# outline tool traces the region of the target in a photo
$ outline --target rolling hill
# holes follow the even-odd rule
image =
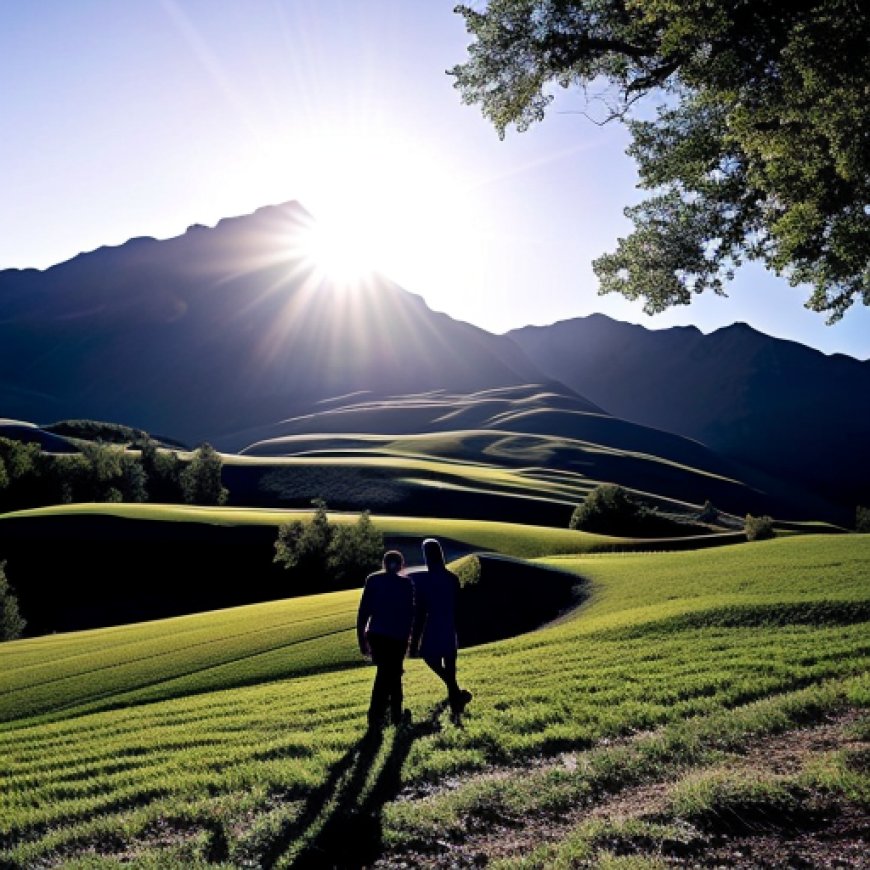
[[[611,416],[577,395],[532,384],[461,394],[445,390],[379,399],[357,396],[331,402],[308,414],[285,420],[261,431],[266,437],[241,450],[243,457],[289,457],[294,464],[281,471],[269,470],[271,486],[289,496],[316,496],[313,481],[305,491],[305,474],[313,474],[331,504],[353,509],[375,506],[399,512],[462,516],[479,516],[526,522],[537,512],[538,522],[567,525],[571,507],[599,482],[612,482],[630,488],[665,508],[703,505],[708,498],[721,510],[742,516],[748,512],[772,514],[781,518],[847,520],[849,515],[824,499],[715,453],[697,441]],[[331,467],[370,480],[369,497],[385,499],[366,504],[338,493],[339,480],[327,482]],[[231,461],[227,474],[240,492],[250,485],[237,461]],[[472,504],[484,492],[511,497],[511,502]],[[417,501],[411,491],[429,478],[430,493]],[[444,494],[448,488],[465,490],[465,501]],[[522,504],[517,498],[533,499],[537,504]],[[264,498],[262,483],[256,498]],[[358,478],[356,489],[366,489]]]
[[[291,576],[273,560],[277,526],[293,519],[310,520],[310,511],[140,504],[74,504],[35,509],[0,515],[0,551],[8,562],[6,573],[15,589],[31,635],[117,625],[326,591],[322,578]],[[478,551],[496,551],[518,559],[565,553],[698,548],[722,546],[743,540],[741,531],[675,538],[619,538],[559,528],[479,520],[374,515],[373,521],[389,546],[403,551],[408,566],[420,563],[422,539],[437,535],[450,559]],[[332,523],[356,522],[356,514],[330,514]]]
[[[830,857],[848,856],[866,821],[867,656],[868,537],[809,537],[686,553],[572,556],[530,564],[524,592],[533,598],[554,576],[569,572],[586,593],[581,605],[549,626],[462,651],[459,674],[475,695],[462,724],[447,720],[438,682],[418,660],[406,662],[406,696],[414,721],[407,727],[365,734],[365,714],[372,674],[354,654],[351,625],[354,593],[316,596],[153,623],[18,641],[0,645],[0,862],[7,866],[313,867],[369,864],[379,857],[412,866],[471,866],[514,856],[525,867],[567,866],[582,846],[590,866],[606,866],[614,853],[691,867],[732,840],[744,852],[786,839],[798,820],[806,841],[788,846],[799,856],[816,835]],[[775,767],[802,734],[808,746],[784,771]]]

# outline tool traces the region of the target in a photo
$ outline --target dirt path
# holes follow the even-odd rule
[[[870,868],[870,820],[862,809],[849,803],[831,809],[799,828],[781,827],[737,836],[702,832],[686,825],[686,842],[669,853],[658,852],[655,856],[673,866],[707,867],[774,868]],[[566,813],[556,820],[545,815],[531,815],[518,826],[494,825],[482,833],[472,833],[459,843],[438,843],[441,851],[435,854],[416,853],[387,856],[374,865],[381,870],[414,867],[437,868],[480,868],[500,859],[521,858],[540,846],[561,841],[579,825],[588,820],[619,822],[627,820],[674,821],[666,818],[673,779],[630,787]],[[850,733],[860,714],[850,709],[820,723],[757,740],[745,753],[729,755],[726,763],[729,772],[773,776],[795,775],[801,771],[810,758],[835,750],[869,748]],[[559,760],[536,766],[570,766],[577,761],[570,755],[562,755]],[[442,785],[441,792],[460,785],[460,780]],[[488,775],[510,775],[508,770]]]

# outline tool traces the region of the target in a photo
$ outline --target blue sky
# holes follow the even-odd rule
[[[356,230],[380,269],[438,309],[496,332],[531,323],[542,324],[598,311],[654,328],[693,323],[706,332],[736,321],[831,352],[870,358],[870,309],[857,305],[834,327],[802,307],[808,294],[752,265],[740,271],[726,298],[700,297],[692,305],[650,318],[637,303],[598,295],[590,261],[629,230],[621,209],[639,198],[633,162],[623,154],[628,137],[620,126],[597,127],[575,111],[584,107],[579,94],[563,93],[545,123],[501,142],[476,107],[464,107],[444,70],[463,60],[468,39],[453,1],[321,0],[15,0],[4,4],[0,34],[0,115],[3,119],[0,155],[0,267],[47,267],[83,251],[144,235],[169,238],[193,223],[205,223],[296,198],[320,220]]]

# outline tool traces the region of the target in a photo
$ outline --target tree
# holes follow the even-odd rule
[[[195,452],[187,466],[181,473],[181,486],[185,502],[192,504],[209,505],[224,505],[228,498],[228,491],[221,482],[222,458],[209,443],[203,443]]]
[[[346,585],[365,576],[378,568],[381,562],[384,551],[383,535],[374,527],[368,511],[364,511],[354,525],[333,526],[327,553],[327,571],[332,581],[338,585]]]
[[[747,514],[745,520],[744,531],[748,541],[766,540],[775,537],[772,518],[768,516],[755,517],[751,514]]]
[[[575,509],[569,523],[569,528],[573,529],[610,535],[631,534],[641,531],[647,511],[622,487],[610,484],[603,484],[594,488]]]
[[[724,283],[744,259],[758,260],[794,285],[808,283],[814,287],[806,306],[836,321],[857,298],[870,305],[870,117],[868,45],[870,38],[870,6],[857,0],[772,0],[723,3],[712,0],[491,0],[483,11],[457,6],[473,38],[468,61],[449,70],[466,104],[478,104],[502,137],[510,124],[522,131],[544,118],[555,85],[588,88],[605,81],[609,87],[600,97],[608,114],[601,120],[626,122],[634,140],[627,151],[638,163],[641,187],[653,195],[625,211],[635,229],[593,264],[602,293],[619,292],[631,299],[644,298],[648,314],[689,302],[696,292],[724,293]],[[659,102],[653,121],[649,119],[647,95]]]
[[[84,490],[83,499],[97,502],[120,501],[118,497],[119,491],[116,484],[121,476],[121,450],[100,443],[83,443],[80,448],[83,461],[78,467],[80,475],[80,490]]]
[[[147,477],[140,458],[124,452],[121,459],[121,484],[119,488],[123,494],[123,500],[133,502],[146,502],[148,497],[147,488]]]
[[[719,511],[715,507],[709,499],[706,499],[698,517],[699,521],[710,524],[716,523],[719,519],[720,515]]]
[[[5,572],[6,562],[0,560],[0,641],[11,640],[20,636],[27,623],[21,616],[18,607],[18,602],[8,582]]]
[[[856,511],[856,531],[860,533],[870,533],[870,508],[863,506],[857,506]]]
[[[297,520],[280,526],[275,544],[274,562],[281,564],[288,570],[298,569],[300,573],[319,578],[325,577],[327,554],[331,536],[331,530],[326,511],[326,501],[316,498],[312,503],[316,510],[311,521],[307,523]]]
[[[158,443],[146,435],[131,446],[140,450],[141,463],[145,476],[148,500],[155,502],[173,503],[184,500],[181,483],[183,465],[176,452],[160,449]]]
[[[368,510],[362,513],[354,525],[337,525],[329,523],[326,503],[321,499],[314,499],[315,513],[311,521],[307,523],[296,520],[280,527],[275,545],[274,561],[297,574],[322,585],[345,586],[357,581],[378,567],[384,550],[383,535],[373,526]]]

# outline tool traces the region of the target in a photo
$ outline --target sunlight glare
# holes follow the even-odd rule
[[[282,189],[290,190],[314,217],[314,225],[301,243],[300,254],[326,281],[347,288],[364,284],[378,273],[414,292],[425,292],[427,299],[443,309],[482,280],[482,245],[485,226],[472,183],[457,171],[449,154],[441,154],[422,142],[388,128],[371,127],[335,127],[294,142],[284,151],[279,176]],[[465,288],[457,280],[457,273],[463,276]]]
[[[315,221],[305,232],[301,245],[303,258],[311,264],[320,277],[339,287],[347,289],[366,281],[375,272],[375,268],[365,234],[358,229],[327,218]]]

